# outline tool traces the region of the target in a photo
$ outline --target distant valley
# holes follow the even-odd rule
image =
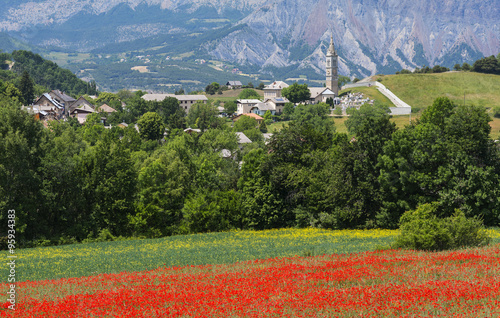
[[[353,78],[379,74],[390,74],[399,70],[439,64],[450,68],[456,63],[471,62],[483,56],[495,55],[500,52],[499,0],[433,2],[429,0],[410,1],[312,0],[278,0],[273,2],[258,0],[229,1],[187,0],[109,1],[99,0],[7,1],[0,1],[3,9],[0,15],[0,48],[6,51],[29,48],[69,68],[83,79],[95,79],[102,88],[115,91],[124,88],[142,88],[158,91],[172,91],[180,86],[190,89],[198,89],[212,81],[240,80],[244,83],[264,81],[294,79],[313,84],[323,79],[326,47],[332,34],[340,57],[340,74]]]

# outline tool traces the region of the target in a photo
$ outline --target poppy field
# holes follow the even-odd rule
[[[258,231],[237,231],[175,236],[153,239],[132,240],[56,246],[15,250],[18,256],[17,271],[17,281],[52,279],[87,276],[105,273],[113,273],[151,270],[163,266],[177,266],[233,263],[243,261],[279,257],[306,256],[329,254],[355,253],[373,250],[379,247],[389,246],[397,234],[395,230],[344,230],[338,231],[311,228],[307,229],[285,229]],[[0,268],[1,281],[5,281],[8,274],[8,268]]]
[[[399,250],[378,250],[344,253],[328,253],[321,255],[304,255],[257,258],[224,263],[174,266],[165,264],[150,270],[126,271],[56,279],[28,280],[17,283],[18,303],[15,312],[7,309],[0,310],[0,317],[360,317],[500,317],[500,249],[498,231],[494,231],[494,244],[481,248],[434,253]],[[253,237],[259,243],[258,236],[268,237],[270,243],[302,236],[298,229],[285,232],[265,231],[245,234]],[[365,231],[366,241],[374,239]],[[313,242],[315,232],[308,232]]]

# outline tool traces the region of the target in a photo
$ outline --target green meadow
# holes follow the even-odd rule
[[[160,267],[232,263],[257,259],[264,259],[277,257],[306,256],[329,254],[342,254],[368,251],[389,247],[398,231],[392,230],[348,230],[336,231],[311,228],[307,229],[291,229],[256,231],[238,231],[174,236],[155,239],[142,239],[56,246],[21,249],[16,250],[17,259],[16,272],[18,281],[53,279],[94,275],[102,273],[112,273],[150,270]],[[6,282],[8,275],[7,268],[3,267],[2,281]]]
[[[413,107],[423,109],[429,106],[438,97],[447,97],[457,104],[463,104],[465,99],[466,104],[478,105],[488,107],[493,107],[500,106],[500,76],[496,75],[471,72],[445,72],[447,73],[384,75],[380,75],[375,78],[384,85],[401,99]]]

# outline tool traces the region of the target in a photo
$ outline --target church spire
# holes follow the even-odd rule
[[[331,35],[331,39],[329,48],[327,54],[328,55],[333,56],[337,55],[335,49],[333,41],[333,35]]]

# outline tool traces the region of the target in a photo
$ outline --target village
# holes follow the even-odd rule
[[[117,110],[106,104],[96,106],[88,100],[94,99],[98,96],[90,96],[86,99],[83,95],[76,99],[59,90],[53,90],[37,98],[33,104],[24,108],[35,115],[37,119],[45,123],[51,120],[66,120],[70,118],[76,118],[80,124],[84,124],[88,115],[95,113],[102,113],[101,122],[109,128],[106,122],[107,116]],[[323,87],[308,87],[310,99],[301,102],[306,104],[329,103],[331,107],[331,114],[346,115],[349,108],[358,108],[364,104],[373,104],[374,100],[367,98],[361,93],[349,93],[339,96],[338,73],[338,57],[334,45],[332,37],[326,56],[326,80]],[[237,111],[232,114],[225,113],[223,107],[218,107],[220,116],[229,116],[236,120],[244,115],[249,115],[255,118],[259,124],[263,120],[263,116],[269,111],[272,115],[281,115],[286,104],[291,102],[281,93],[283,89],[288,88],[289,84],[283,81],[275,81],[263,87],[263,99],[237,99]],[[209,98],[203,94],[187,94],[189,95],[147,93],[141,97],[146,101],[161,101],[169,97],[177,98],[181,109],[188,113],[192,105],[196,103],[209,103]],[[244,85],[239,81],[228,81],[225,85],[227,89],[241,89]],[[121,127],[128,126],[124,122]],[[127,108],[124,103],[123,108]]]

